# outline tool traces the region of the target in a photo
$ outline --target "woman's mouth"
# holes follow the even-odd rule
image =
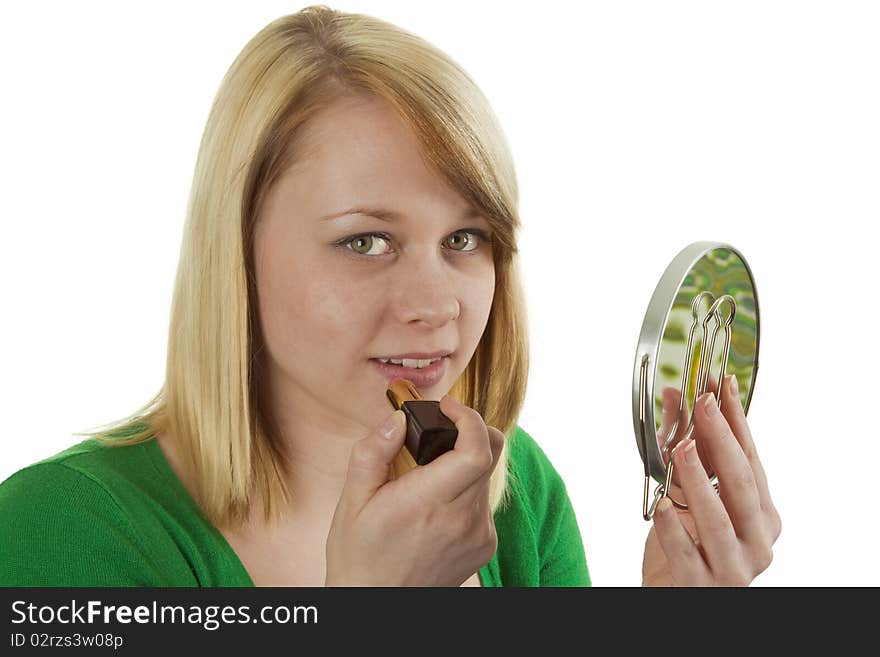
[[[449,360],[449,355],[440,357],[421,359],[408,359],[371,358],[370,361],[386,379],[386,385],[395,379],[402,378],[409,379],[418,389],[427,389],[437,384],[445,375]]]

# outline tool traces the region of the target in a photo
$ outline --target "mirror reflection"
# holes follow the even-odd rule
[[[755,294],[748,269],[737,253],[727,248],[715,248],[703,255],[687,273],[675,295],[663,332],[654,373],[654,401],[655,435],[664,465],[668,464],[673,448],[693,431],[691,412],[697,399],[708,389],[718,395],[718,383],[723,375],[735,374],[738,384],[740,403],[747,409],[754,379],[758,339]],[[714,475],[698,439],[696,448],[709,475]]]

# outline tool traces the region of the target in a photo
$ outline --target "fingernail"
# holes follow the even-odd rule
[[[730,377],[729,385],[732,397],[737,398],[739,393],[738,388],[738,384],[737,379],[735,375],[731,374]]]
[[[674,408],[672,396],[670,392],[670,388],[666,387],[662,394],[663,405],[662,410],[662,415],[666,417],[671,415],[678,410]]]
[[[709,417],[716,415],[719,411],[715,398],[712,392],[707,393],[708,397],[704,403],[704,408],[705,414]]]
[[[692,465],[699,462],[699,458],[695,446],[695,441],[691,438],[685,440],[683,445],[679,447],[678,451],[682,451],[682,457],[685,463]]]
[[[402,411],[397,410],[384,421],[379,430],[381,435],[386,439],[392,439],[402,424],[401,420],[405,421]]]
[[[654,513],[664,515],[672,506],[672,504],[668,497],[664,496],[658,503]]]

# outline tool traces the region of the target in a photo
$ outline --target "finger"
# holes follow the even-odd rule
[[[488,483],[497,466],[506,441],[504,434],[498,428],[486,424],[492,456],[492,462],[491,466],[480,478],[476,483]]]
[[[678,423],[675,427],[675,437],[671,440],[667,439],[663,441],[666,447],[666,452],[660,451],[667,465],[671,458],[672,451],[687,433],[691,420],[690,414],[687,403],[682,404],[681,392],[675,387],[666,387],[663,392],[664,408],[664,418],[668,418],[669,426],[667,432],[672,431],[672,425],[677,417]],[[676,492],[680,485],[677,472],[673,471],[672,484],[670,491],[675,499],[682,499]],[[698,442],[697,447],[702,463],[709,464],[702,447]]]
[[[710,372],[709,374],[709,378],[707,387],[707,391],[713,392],[717,394],[717,380],[715,376]]]
[[[494,427],[487,425],[488,432],[492,454],[492,466],[478,479],[469,487],[462,491],[454,501],[467,503],[476,499],[485,499],[488,504],[488,492],[491,478],[496,469],[506,442],[504,435],[500,430]]]
[[[663,453],[667,456],[687,427],[688,417],[687,409],[681,403],[681,392],[673,386],[665,386],[662,393],[662,413],[661,426],[657,433],[658,444],[663,452],[663,447],[667,447]],[[670,439],[674,427],[675,431],[674,438]]]
[[[506,445],[506,438],[502,431],[492,426],[487,426],[493,457],[493,462],[492,466],[475,485],[468,490],[472,491],[473,503],[473,521],[475,527],[482,527],[489,533],[495,536],[497,550],[497,533],[494,521],[494,516],[490,503],[491,477],[496,470]],[[470,497],[467,490],[459,498],[466,500]]]
[[[387,417],[384,422],[367,436],[353,445],[350,455],[347,474],[340,500],[351,505],[357,511],[363,508],[381,486],[389,480],[391,473],[391,465],[402,447],[405,437],[405,417],[402,411],[397,410]]]
[[[453,449],[442,454],[430,463],[413,471],[410,475],[416,475],[425,494],[438,501],[450,502],[478,480],[493,467],[493,455],[487,427],[478,412],[462,404],[447,394],[440,401],[440,409],[455,425],[458,430],[458,435]]]
[[[700,459],[704,466],[708,475],[714,474],[714,470],[709,453],[707,451],[704,441],[697,440],[697,449]],[[718,399],[717,395],[718,385],[717,380],[714,375],[710,372],[707,386],[707,390],[715,394],[716,401]],[[694,404],[695,410],[697,405],[697,399],[695,399]],[[694,416],[694,420],[696,420],[696,416]]]
[[[692,586],[711,581],[711,574],[696,544],[681,522],[679,515],[674,509],[668,498],[663,498],[658,504],[653,517],[653,522],[656,534],[661,547],[668,561],[673,579],[677,584],[684,586]]]
[[[699,459],[693,438],[689,438],[678,445],[674,453],[675,470],[679,473],[682,490],[704,551],[705,559],[713,573],[717,575],[726,575],[730,565],[738,563],[740,546],[727,512],[721,500],[710,483],[705,470]],[[698,405],[696,412],[700,412]]]
[[[682,396],[680,391],[671,385],[663,388],[662,396],[663,406],[661,427],[657,434],[658,444],[663,462],[668,465],[672,451],[686,430],[689,419],[687,411],[682,404]],[[678,486],[677,474],[673,473],[673,485]]]
[[[750,464],[727,421],[718,409],[713,393],[707,393],[698,400],[696,407],[695,422],[698,442],[702,442],[709,455],[714,470],[718,477],[720,496],[733,525],[735,533],[743,540],[756,543],[762,540],[766,531],[756,482]]]
[[[677,389],[671,386],[665,386],[661,394],[662,403],[661,424],[656,434],[659,448],[663,448],[674,424],[677,413],[680,400],[680,395]]]
[[[487,425],[493,453],[493,466],[488,471],[469,487],[464,490],[451,504],[455,506],[462,506],[463,510],[470,509],[471,526],[476,527],[482,525],[495,525],[490,503],[490,485],[491,477],[497,465],[504,446],[504,435],[497,429]]]
[[[740,398],[736,376],[730,375],[729,380],[725,381],[723,393],[725,397],[721,407],[724,415],[743,451],[751,467],[759,493],[762,508],[766,511],[776,511],[770,496],[766,475],[758,455]]]

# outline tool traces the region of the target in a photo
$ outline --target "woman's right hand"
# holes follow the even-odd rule
[[[489,502],[489,481],[503,447],[504,437],[500,430],[486,425],[479,413],[447,395],[440,402],[441,411],[455,423],[458,433],[454,449],[394,480],[390,480],[391,464],[405,442],[405,415],[397,410],[378,428],[353,446],[345,484],[334,514],[326,545],[326,586],[459,586],[492,558],[497,548],[497,536]]]

